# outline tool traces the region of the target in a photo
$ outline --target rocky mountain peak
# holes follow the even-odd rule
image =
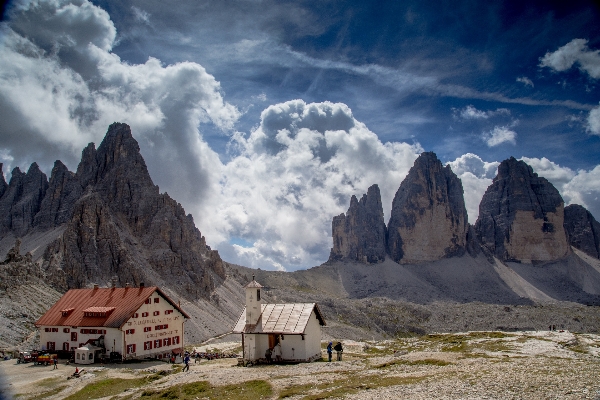
[[[3,196],[8,187],[8,185],[5,179],[3,171],[3,163],[0,163],[0,198]]]
[[[564,225],[570,245],[596,258],[600,258],[600,223],[598,223],[590,212],[581,205],[572,204],[564,208]]]
[[[538,177],[531,167],[524,162],[511,157],[500,164],[497,175],[483,196],[479,209],[479,217],[474,228],[481,243],[502,260],[521,260],[527,262],[531,260],[554,260],[565,256],[568,252],[567,240],[563,226],[564,218],[564,203],[557,189],[544,178]]]
[[[454,255],[459,255],[465,252],[467,229],[467,214],[464,201],[462,182],[452,171],[449,166],[444,167],[434,152],[425,152],[418,157],[405,179],[401,184],[393,200],[387,238],[388,252],[394,261],[402,263],[417,263],[436,260]]]
[[[353,194],[347,213],[334,217],[332,224],[333,246],[330,255],[330,261],[342,259],[348,259],[362,262],[371,263],[383,261],[386,253],[385,244],[386,229],[383,217],[383,211],[379,187],[375,184],[368,188],[367,194],[363,195],[360,201]]]

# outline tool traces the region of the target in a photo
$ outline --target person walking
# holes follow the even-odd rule
[[[268,348],[265,352],[265,356],[267,361],[267,364],[271,364],[272,362],[272,348]]]
[[[329,342],[328,346],[327,347],[328,358],[328,362],[331,362],[332,360],[332,355],[333,349],[332,342]]]
[[[182,370],[182,372],[187,371],[189,371],[189,367],[190,357],[187,353],[184,359],[185,366],[184,367]]]
[[[57,365],[58,363],[58,362],[57,358],[54,358],[53,361],[53,365],[54,365],[53,369],[58,369]]]
[[[342,361],[342,357],[343,349],[341,342],[337,342],[335,346],[334,345],[334,350],[336,350],[337,356],[337,361]]]

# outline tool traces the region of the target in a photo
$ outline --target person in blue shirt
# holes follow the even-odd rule
[[[329,342],[328,347],[327,345],[328,361],[331,362],[332,360],[332,350],[333,352],[332,346],[332,342]]]
[[[182,372],[187,371],[185,370],[189,371],[189,367],[190,357],[187,353],[184,359],[185,366],[184,367],[182,370]]]

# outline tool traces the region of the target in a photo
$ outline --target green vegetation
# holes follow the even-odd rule
[[[73,400],[96,399],[120,394],[126,390],[138,388],[144,385],[152,382],[163,377],[158,374],[153,374],[143,378],[133,379],[112,378],[98,381],[87,385],[79,391],[66,398],[66,400]]]
[[[288,386],[279,393],[279,399],[283,399],[295,396],[304,395],[303,400],[313,400],[340,397],[357,393],[364,390],[400,385],[405,385],[417,383],[427,378],[427,376],[413,377],[405,377],[370,375],[367,379],[363,376],[347,373],[345,378],[323,383]]]
[[[57,394],[67,387],[66,385],[62,385],[57,387],[56,387],[48,391],[43,392],[35,395],[31,397],[27,397],[27,400],[41,400],[53,396]]]
[[[244,382],[239,384],[223,386],[213,386],[205,381],[193,382],[179,386],[175,386],[162,390],[145,390],[141,396],[144,399],[195,399],[199,397],[220,400],[224,400],[228,399],[235,400],[246,400],[263,399],[271,397],[273,393],[271,385],[263,380],[254,380]]]

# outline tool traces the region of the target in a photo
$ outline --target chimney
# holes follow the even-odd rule
[[[113,289],[116,287],[117,279],[118,278],[113,276],[111,279],[111,285]]]
[[[130,288],[130,283],[126,283],[125,286],[125,288]]]
[[[94,285],[93,283],[93,289],[96,290],[99,288],[99,285],[95,283]]]
[[[144,288],[145,287],[145,283],[143,282],[141,282],[139,286],[140,288]]]

